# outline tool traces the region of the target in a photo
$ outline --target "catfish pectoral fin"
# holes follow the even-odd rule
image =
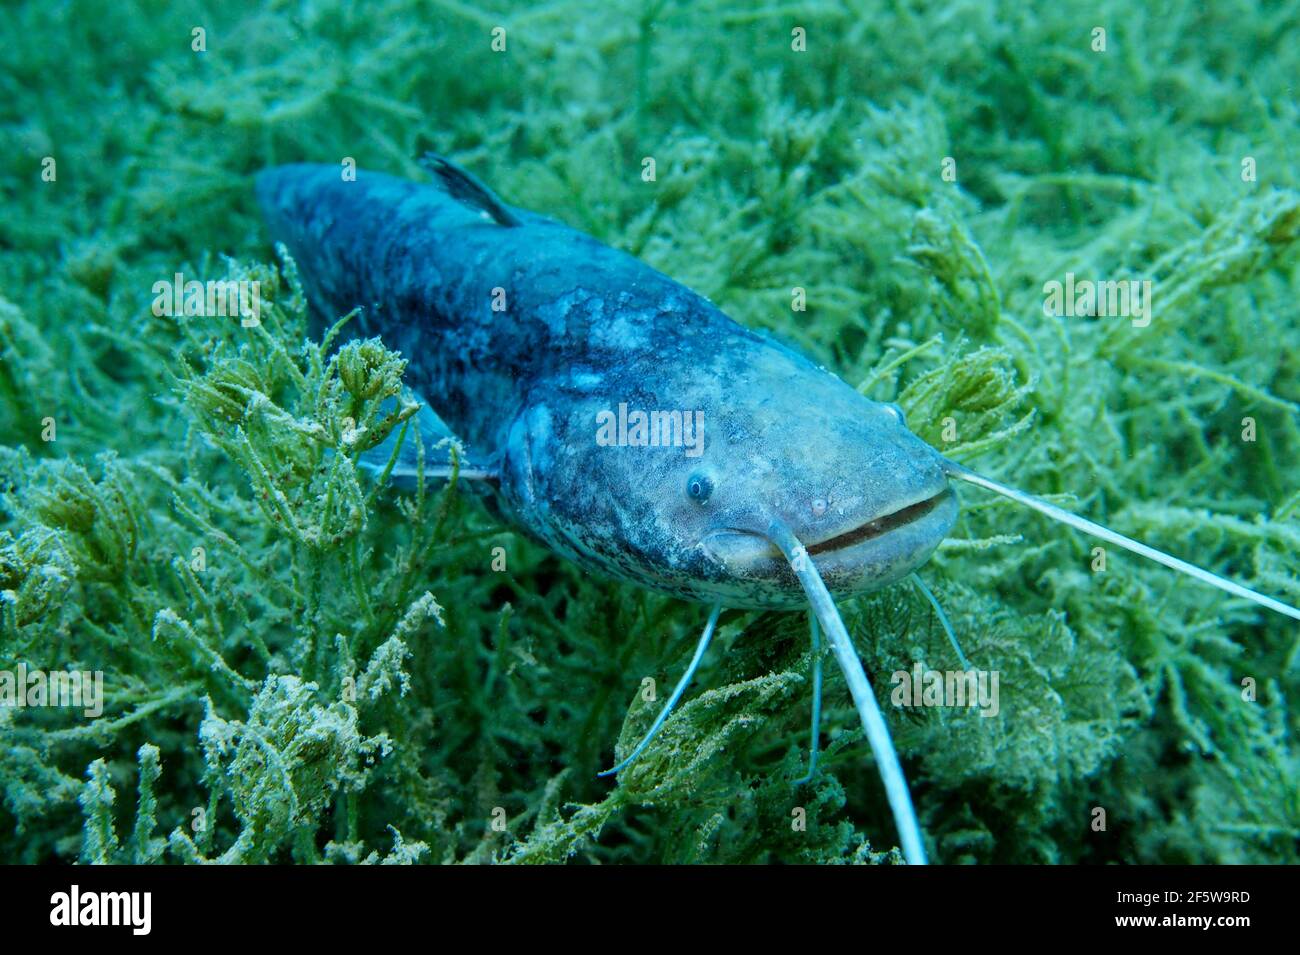
[[[497,471],[485,462],[477,460],[466,450],[463,443],[417,393],[411,395],[423,405],[404,427],[397,428],[381,443],[359,455],[357,464],[377,477],[387,476],[390,482],[400,487],[413,487],[422,473],[426,480],[446,480],[455,476],[459,480],[498,481]]]

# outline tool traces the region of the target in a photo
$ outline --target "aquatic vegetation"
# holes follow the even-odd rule
[[[510,200],[562,217],[705,293],[738,321],[796,343],[875,399],[899,401],[916,433],[950,456],[1294,603],[1300,600],[1300,198],[1294,101],[1278,92],[1300,71],[1295,12],[1249,3],[1173,3],[1160,15],[1106,3],[1087,17],[976,0],[890,8],[566,3],[519,9],[401,0],[365,8],[322,2],[211,15],[198,5],[115,4],[116,26],[89,0],[52,9],[26,4],[1,23],[4,216],[0,223],[0,666],[105,671],[105,713],[0,707],[0,857],[23,861],[620,862],[891,861],[890,815],[842,682],[828,671],[820,773],[805,787],[811,657],[802,616],[728,612],[694,689],[618,785],[594,777],[645,730],[685,662],[706,611],[580,574],[495,521],[457,481],[403,491],[375,486],[356,459],[414,412],[398,403],[405,360],[382,342],[322,343],[290,262],[268,247],[253,205],[251,172],[304,157],[421,176],[415,159],[428,147],[454,156]],[[976,666],[1002,673],[1000,713],[889,707],[889,674],[956,659],[928,605],[906,584],[851,603],[844,612],[904,760],[933,857],[942,861],[1295,861],[1299,821],[1295,627],[1115,551],[1098,572],[1094,545],[1004,501],[965,491],[959,528],[924,571]],[[1154,280],[1151,321],[1044,315],[1043,284],[1067,275]],[[151,288],[175,275],[260,283],[260,319],[154,315]],[[1093,26],[1109,29],[1105,53],[1090,49]],[[507,51],[490,50],[494,25],[507,27]],[[792,27],[807,28],[807,52],[791,49]]]

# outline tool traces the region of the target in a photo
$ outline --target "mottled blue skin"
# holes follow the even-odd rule
[[[744,607],[796,607],[805,601],[799,584],[766,536],[771,519],[781,519],[816,553],[815,562],[834,595],[864,592],[898,580],[925,560],[950,529],[957,511],[938,453],[910,433],[892,407],[870,401],[796,352],[739,326],[701,296],[632,257],[551,219],[508,206],[519,224],[506,226],[442,188],[360,170],[356,181],[343,181],[338,166],[292,165],[265,170],[256,184],[272,236],[289,246],[316,309],[331,317],[362,307],[351,333],[379,336],[410,360],[406,380],[468,446],[471,457],[500,473],[499,503],[509,517],[557,551],[585,566],[690,600]],[[620,401],[635,409],[704,411],[704,454],[692,459],[679,447],[608,447],[596,443],[598,411],[616,411]],[[814,545],[923,499],[933,503],[925,515],[862,543],[818,552]],[[686,490],[701,477],[713,488],[704,501]]]

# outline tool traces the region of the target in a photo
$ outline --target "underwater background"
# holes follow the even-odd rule
[[[274,250],[254,206],[251,174],[271,164],[308,159],[427,179],[415,159],[430,148],[458,160],[512,203],[556,217],[634,255],[706,295],[740,323],[792,342],[875,400],[899,402],[916,433],[955,459],[1293,604],[1300,602],[1300,109],[1300,3],[912,2],[283,2],[84,2],[8,4],[0,20],[0,669],[103,671],[103,712],[0,705],[0,860],[18,862],[877,862],[898,860],[892,818],[842,680],[828,670],[820,772],[805,786],[811,689],[807,621],[801,614],[729,612],[693,688],[654,744],[617,783],[594,776],[637,740],[658,711],[643,681],[665,688],[686,668],[704,609],[586,575],[494,520],[473,497],[436,482],[413,494],[379,487],[355,467],[350,432],[381,425],[380,401],[399,390],[404,359],[376,343],[346,345],[336,361],[312,337],[294,267]],[[923,570],[975,666],[1001,673],[999,712],[889,706],[889,673],[958,665],[933,612],[907,584],[841,605],[899,748],[932,857],[939,862],[1295,862],[1300,842],[1295,623],[1115,550],[1098,571],[1093,541],[965,487],[957,530]],[[154,315],[154,287],[178,274],[261,282],[262,322]],[[1045,315],[1044,285],[1067,277],[1153,281],[1149,326],[1116,317]]]

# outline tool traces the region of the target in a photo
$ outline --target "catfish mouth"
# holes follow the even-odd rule
[[[946,486],[943,491],[931,497],[870,520],[852,529],[816,543],[806,545],[806,551],[810,556],[832,551],[846,549],[864,541],[882,536],[895,529],[919,520],[938,506],[950,492]]]
[[[937,510],[952,497],[952,490],[945,484],[943,489],[929,497],[912,503],[820,540],[805,545],[806,553],[811,556],[830,554],[838,558],[840,554],[886,536],[891,532],[917,524]],[[715,557],[728,564],[738,561],[743,564],[755,564],[769,559],[782,560],[781,552],[767,535],[738,527],[727,527],[707,535],[701,543]]]

